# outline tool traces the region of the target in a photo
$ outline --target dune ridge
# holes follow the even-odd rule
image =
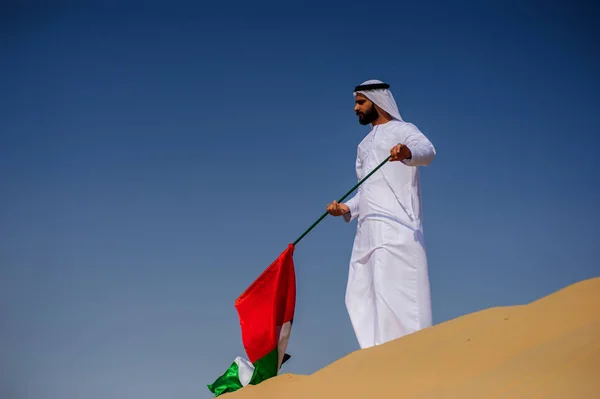
[[[356,351],[307,376],[286,374],[223,396],[231,399],[362,398],[524,398],[600,398],[600,277],[579,282],[525,305],[490,308],[459,317],[377,347]]]

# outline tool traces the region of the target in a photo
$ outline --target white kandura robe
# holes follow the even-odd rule
[[[346,203],[352,212],[343,216],[347,223],[357,218],[357,229],[351,256],[345,301],[354,330],[361,348],[378,345],[430,326],[432,319],[428,266],[423,237],[420,184],[418,167],[428,165],[435,156],[435,147],[413,124],[402,121],[394,120],[384,124],[376,125],[357,147],[356,171],[359,181],[389,156],[392,147],[400,142],[407,145],[412,153],[412,159],[401,162],[388,162],[359,186],[355,195]]]

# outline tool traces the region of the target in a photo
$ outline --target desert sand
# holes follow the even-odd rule
[[[282,374],[255,386],[249,386],[221,397],[231,399],[281,399],[414,398],[567,398],[571,399],[600,398],[600,277],[579,282],[526,305],[491,308],[453,319],[377,347],[356,351],[309,376]]]

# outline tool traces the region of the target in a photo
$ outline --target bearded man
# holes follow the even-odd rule
[[[351,255],[345,301],[354,331],[361,349],[385,343],[430,326],[432,322],[430,287],[422,221],[422,208],[419,167],[429,165],[436,155],[435,148],[426,136],[413,124],[403,121],[390,89],[390,85],[379,80],[368,80],[354,89],[355,109],[360,125],[371,125],[371,130],[358,145],[355,169],[359,181],[389,156],[389,161],[365,181],[350,200],[344,203],[334,201],[327,206],[327,212],[334,216],[342,216],[347,223],[356,219],[357,227]]]

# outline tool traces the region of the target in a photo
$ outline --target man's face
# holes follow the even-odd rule
[[[380,116],[374,104],[363,95],[358,93],[355,98],[355,105],[354,110],[359,119],[359,123],[363,125],[367,125],[371,123],[376,120]]]

